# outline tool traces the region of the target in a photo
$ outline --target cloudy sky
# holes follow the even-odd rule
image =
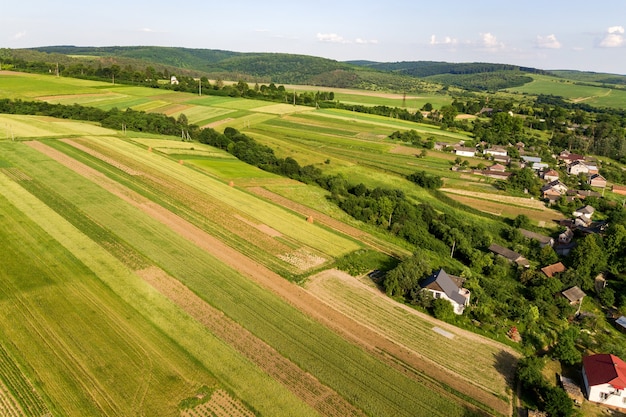
[[[626,74],[626,0],[529,0],[518,2],[486,0],[389,1],[353,0],[267,0],[175,1],[111,0],[100,2],[68,0],[24,0],[13,2],[0,13],[0,47],[17,48],[56,45],[102,46],[125,45],[156,45],[229,50],[243,52],[280,52],[306,54],[339,60],[361,59],[387,62],[425,60],[456,62],[497,62],[547,69],[571,69]]]

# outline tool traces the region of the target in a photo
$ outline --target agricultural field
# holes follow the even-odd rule
[[[256,169],[215,148],[174,138],[130,132],[124,135],[92,124],[34,116],[0,116],[0,189],[0,241],[11,259],[0,273],[0,349],[0,402],[15,415],[97,415],[248,416],[252,415],[397,416],[463,416],[469,411],[484,415],[511,415],[512,397],[508,384],[516,353],[494,342],[458,332],[455,339],[473,347],[463,355],[476,366],[470,369],[450,359],[459,356],[458,345],[432,331],[432,326],[457,332],[444,324],[411,313],[351,279],[318,279],[339,257],[367,248],[404,257],[411,252],[362,226],[327,201],[327,192]],[[73,89],[73,81],[43,76],[42,80],[53,84],[36,97],[50,102],[90,104],[104,109],[129,105],[138,110],[164,112],[175,117],[184,113],[192,123],[232,126],[276,149],[279,156],[293,155],[301,164],[318,164],[327,172],[356,177],[367,185],[400,188],[412,199],[430,202],[440,212],[450,209],[428,192],[399,177],[419,170],[448,176],[453,185],[463,174],[450,172],[450,155],[434,151],[418,159],[419,149],[389,140],[392,131],[414,127],[422,136],[453,143],[468,136],[398,120],[334,110],[318,110],[250,100],[210,97],[86,82]],[[29,78],[12,74],[12,82],[0,96],[24,96]],[[475,213],[466,214],[488,224],[494,221]],[[396,330],[385,327],[384,321],[402,324]],[[493,201],[494,205],[510,206],[510,201]],[[426,344],[442,348],[425,353]],[[485,186],[478,179],[469,181],[478,188]]]
[[[565,79],[533,74],[533,81],[523,86],[509,89],[507,91],[520,93],[535,94],[542,94],[549,90],[554,96],[560,96],[567,100],[578,103],[584,103],[595,106],[621,108],[626,108],[626,91],[613,89],[599,84],[595,86],[587,84],[581,85],[574,81]]]

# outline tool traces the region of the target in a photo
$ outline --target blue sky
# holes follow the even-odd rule
[[[110,0],[101,2],[75,1],[12,1],[0,14],[0,47],[16,48],[57,45],[102,46],[125,45],[156,45],[229,50],[243,52],[280,52],[306,54],[339,60],[361,59],[386,62],[424,60],[456,62],[498,62],[547,69],[571,69],[626,74],[626,0],[587,1],[573,0],[528,0],[523,2],[448,0],[426,1],[281,0],[163,1]]]

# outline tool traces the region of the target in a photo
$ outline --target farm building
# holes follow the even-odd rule
[[[626,316],[620,316],[615,322],[616,327],[623,333],[626,333]]]
[[[568,300],[571,305],[578,305],[583,302],[582,301],[583,299],[586,295],[578,286],[574,286],[562,292],[561,294]]]
[[[542,161],[543,160],[539,157],[529,156],[521,156],[521,159],[525,162],[529,164],[537,163],[541,163]]]
[[[422,282],[421,287],[432,294],[435,299],[439,299],[440,298],[448,300],[453,306],[455,314],[459,315],[463,313],[465,307],[469,305],[470,295],[470,291],[462,287],[464,280],[459,277],[447,274],[443,269],[440,269]]]
[[[170,84],[173,85],[179,85],[179,81],[177,80],[176,76],[172,75],[170,80]]]
[[[493,253],[497,255],[501,256],[508,260],[526,268],[530,267],[529,261],[524,257],[520,254],[507,248],[501,246],[496,244],[491,244],[488,249]]]
[[[616,356],[611,354],[597,354],[595,355],[587,356],[583,358],[583,367],[582,372],[585,391],[588,400],[594,402],[613,407],[616,407],[621,410],[626,410],[626,363]]]
[[[477,151],[473,148],[458,146],[460,147],[455,147],[454,153],[458,156],[470,157],[474,157],[476,152]]]
[[[622,195],[626,195],[626,186],[617,185],[613,185],[612,188],[612,192]]]
[[[537,233],[524,229],[519,228],[520,232],[524,237],[525,237],[532,240],[536,240],[540,245],[542,248],[548,245],[553,247],[554,243],[554,239],[551,237],[547,236]]]
[[[495,146],[492,147],[484,150],[483,153],[484,155],[501,156],[507,156],[508,154],[507,149],[503,147]]]
[[[546,277],[550,278],[554,277],[555,274],[563,272],[566,270],[566,267],[560,262],[554,264],[543,267],[541,270],[546,276]]]

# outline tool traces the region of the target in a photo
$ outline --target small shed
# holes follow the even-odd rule
[[[554,264],[543,267],[541,270],[546,276],[546,277],[550,278],[554,277],[555,274],[563,272],[567,269],[566,268],[562,262],[559,262]]]
[[[626,316],[622,316],[615,320],[616,327],[621,331],[621,332],[626,333]]]

